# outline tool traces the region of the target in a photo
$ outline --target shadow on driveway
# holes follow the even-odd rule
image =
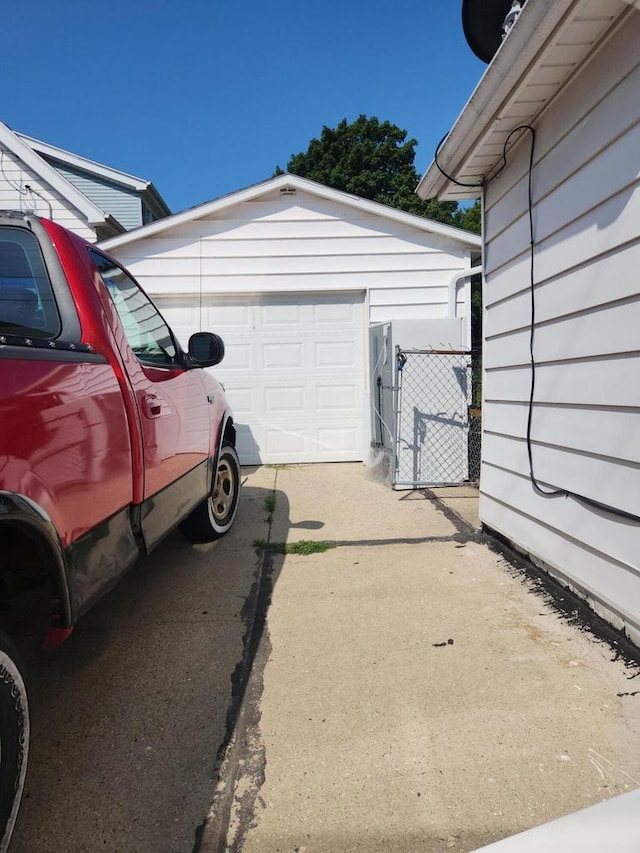
[[[139,853],[191,851],[210,806],[217,777],[219,759],[229,737],[246,682],[246,673],[257,637],[252,627],[259,596],[262,560],[253,542],[268,536],[265,502],[272,489],[245,486],[235,526],[225,538],[210,545],[191,546],[177,531],[142,561],[80,621],[69,640],[52,653],[40,653],[28,668],[32,724],[31,752],[25,794],[11,849],[13,853],[49,853],[53,851],[135,851]],[[278,575],[274,564],[269,582]],[[277,496],[283,506],[287,496]]]

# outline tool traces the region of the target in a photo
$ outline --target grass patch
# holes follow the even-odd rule
[[[316,553],[322,553],[336,547],[336,542],[320,541],[301,540],[297,542],[286,544],[286,553],[301,555],[308,555]]]
[[[265,497],[264,502],[265,508],[267,512],[267,518],[265,519],[266,523],[270,524],[273,520],[273,515],[275,511],[277,501],[275,492],[272,492]]]
[[[254,540],[253,544],[254,548],[276,554],[293,554],[305,556],[317,553],[322,553],[337,547],[335,542],[302,540],[291,543],[274,543],[263,540]]]

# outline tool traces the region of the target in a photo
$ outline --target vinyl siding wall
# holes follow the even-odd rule
[[[219,217],[178,225],[154,237],[148,237],[112,250],[152,295],[177,295],[261,293],[304,291],[369,291],[371,323],[398,318],[415,319],[445,317],[447,313],[448,283],[454,273],[470,266],[469,250],[453,239],[433,235],[392,220],[361,212],[298,191],[294,198],[277,193],[229,208]],[[468,316],[469,286],[460,286],[457,294],[459,316]]]
[[[567,490],[640,517],[640,123],[640,16],[633,16],[597,51],[537,122],[533,179],[535,259],[535,340],[536,384],[532,426],[533,465],[537,480],[546,488]],[[506,537],[584,595],[598,612],[640,644],[640,524],[589,507],[571,497],[540,497],[529,479],[526,432],[530,388],[529,335],[531,312],[527,177],[530,138],[526,134],[508,156],[508,168],[485,190],[485,369],[483,423],[483,454],[480,513],[483,522]]]
[[[14,155],[0,146],[0,209],[19,210],[34,212],[38,215],[50,218],[90,241],[94,241],[96,237],[95,231],[83,220],[69,203],[61,197],[59,193],[37,176]],[[24,192],[24,185],[32,187],[35,192]]]
[[[50,160],[52,166],[101,210],[112,216],[127,230],[142,226],[142,204],[139,194],[122,186],[106,181],[71,168],[65,164]]]

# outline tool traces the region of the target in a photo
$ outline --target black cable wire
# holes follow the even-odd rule
[[[530,297],[531,301],[530,318],[530,337],[529,341],[531,376],[527,421],[526,438],[529,466],[529,477],[533,487],[538,494],[545,497],[571,497],[584,505],[623,519],[636,523],[640,523],[640,517],[566,489],[546,489],[541,486],[534,473],[532,438],[533,411],[535,391],[536,367],[534,348],[536,317],[535,308],[535,248],[533,214],[533,200],[532,185],[535,139],[535,129],[528,125],[522,125],[511,132],[507,138],[503,151],[503,164],[491,180],[495,179],[506,166],[506,147],[512,134],[519,130],[528,130],[531,134],[531,141],[528,174],[528,212],[530,239]]]
[[[434,161],[436,166],[443,176],[453,183],[458,186],[470,188],[479,189],[497,178],[507,165],[507,159],[506,155],[507,147],[513,135],[522,130],[529,130],[535,135],[534,129],[528,125],[520,125],[510,131],[503,144],[502,159],[502,163],[496,172],[486,181],[481,181],[477,183],[469,183],[461,182],[454,178],[445,171],[439,163],[438,156],[440,149],[449,135],[450,131],[444,135],[437,145],[434,154]]]
[[[436,147],[434,154],[434,161],[436,166],[443,176],[453,183],[459,186],[471,188],[480,188],[483,186],[483,182],[477,183],[464,183],[457,180],[448,174],[441,166],[438,160],[438,152],[449,135],[450,131],[448,131],[442,138]]]
[[[498,169],[488,180],[473,184],[458,181],[446,172],[441,166],[438,160],[438,153],[448,136],[449,132],[440,140],[434,153],[434,162],[440,173],[455,185],[470,188],[480,188],[493,181],[500,175],[507,165],[507,148],[513,135],[522,131],[529,131],[531,138],[528,172],[528,214],[530,238],[530,296],[531,300],[530,337],[529,345],[531,374],[530,391],[528,407],[526,437],[530,482],[537,493],[545,497],[570,497],[587,506],[634,523],[640,523],[640,517],[566,489],[546,489],[541,486],[534,473],[532,438],[532,427],[535,390],[536,366],[534,351],[535,327],[535,247],[533,213],[533,198],[532,187],[535,141],[535,130],[532,126],[523,124],[510,131],[503,145],[502,162]]]
[[[535,130],[530,126],[526,126],[531,134],[531,139],[528,174],[528,210],[530,245],[530,279],[529,283],[530,297],[530,327],[529,344],[531,375],[527,421],[526,438],[529,467],[529,476],[534,489],[540,494],[546,496],[561,496],[567,493],[560,489],[548,490],[542,488],[535,477],[533,464],[532,431],[533,410],[535,391],[536,369],[534,350],[535,328],[536,320],[535,307],[535,248],[533,214],[533,202],[532,185],[535,142]]]

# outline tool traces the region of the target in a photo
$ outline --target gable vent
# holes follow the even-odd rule
[[[282,187],[280,190],[280,194],[284,196],[295,196],[296,194],[296,188],[287,186],[286,187]]]

